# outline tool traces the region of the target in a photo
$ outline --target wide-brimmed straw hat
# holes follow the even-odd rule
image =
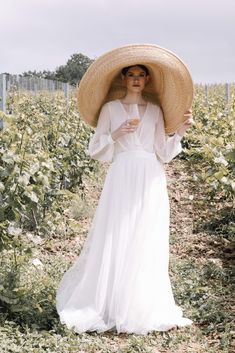
[[[82,119],[93,127],[97,126],[100,110],[103,104],[111,100],[120,99],[126,95],[126,87],[121,77],[121,70],[125,67],[141,64],[145,65],[148,69],[150,74],[150,79],[142,93],[144,99],[160,105],[163,111],[166,133],[170,134],[176,131],[187,119],[183,114],[191,108],[193,99],[193,82],[191,76],[187,67],[177,55],[170,51],[156,45],[150,44],[133,44],[114,49],[102,55],[92,63],[84,75],[79,85],[77,95],[79,112]]]

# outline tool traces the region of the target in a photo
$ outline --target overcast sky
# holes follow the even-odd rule
[[[93,0],[0,0],[0,72],[19,73],[30,70],[54,70],[59,66],[65,64],[72,54],[81,53],[90,57],[94,58],[113,48],[130,43],[154,43],[175,52],[187,64],[195,82],[235,82],[235,0]]]

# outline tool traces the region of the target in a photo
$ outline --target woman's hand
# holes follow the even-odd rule
[[[178,134],[182,136],[185,134],[186,130],[190,128],[194,123],[192,112],[191,108],[190,110],[187,111],[184,115],[184,117],[187,117],[187,119],[184,123],[177,131]]]
[[[131,124],[131,120],[133,119],[130,119],[121,124],[116,130],[112,132],[111,136],[114,141],[115,141],[124,135],[130,133],[135,132],[138,126],[138,124]]]

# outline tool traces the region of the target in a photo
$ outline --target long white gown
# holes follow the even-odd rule
[[[97,209],[87,238],[82,251],[74,265],[65,273],[59,286],[56,299],[57,303],[57,309],[61,322],[78,332],[115,330],[119,333],[124,332],[142,334],[146,334],[151,331],[165,331],[177,326],[191,325],[192,321],[182,317],[182,311],[175,303],[172,291],[168,272],[169,252],[169,204],[165,173],[163,163],[172,160],[181,150],[181,138],[177,133],[169,138],[165,136],[162,110],[156,105],[148,103],[136,132],[127,134],[114,142],[109,134],[121,125],[129,117],[120,100],[116,100],[105,104],[101,111],[96,131],[89,144],[89,153],[91,157],[103,161],[112,161],[108,171]]]

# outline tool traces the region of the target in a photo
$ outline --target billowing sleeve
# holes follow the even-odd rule
[[[156,155],[160,158],[163,163],[168,163],[182,151],[181,141],[182,137],[177,132],[172,136],[167,136],[165,133],[164,125],[163,114],[161,109],[159,109],[159,112],[156,125],[155,134],[154,146]]]
[[[110,112],[108,104],[106,103],[102,108],[100,113],[96,130],[89,143],[88,152],[90,156],[94,159],[101,161],[111,161],[113,157],[114,150],[114,146],[115,140],[114,142],[111,136],[110,125]]]

